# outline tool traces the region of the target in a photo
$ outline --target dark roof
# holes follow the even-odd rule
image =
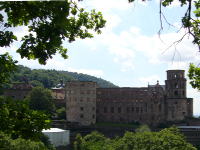
[[[15,89],[26,90],[30,90],[34,87],[30,84],[28,83],[14,83],[11,89]]]

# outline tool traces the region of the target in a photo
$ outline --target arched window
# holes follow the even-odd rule
[[[183,91],[182,90],[182,95],[185,96],[185,92]]]
[[[177,96],[178,95],[178,91],[174,91],[174,95]]]
[[[175,83],[175,88],[179,88],[178,83]]]

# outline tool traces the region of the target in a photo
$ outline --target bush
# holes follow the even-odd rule
[[[36,142],[29,140],[21,139],[23,138],[18,138],[14,140],[8,135],[7,135],[2,132],[0,132],[0,149],[9,150],[48,150],[42,142]]]
[[[48,149],[49,150],[55,150],[54,146],[52,145],[48,137],[49,136],[47,136],[42,133],[40,137],[41,142],[43,142],[43,143]]]
[[[64,119],[65,121],[66,117],[66,111],[65,107],[62,107],[58,109],[57,108],[56,112],[58,119]]]
[[[173,128],[164,129],[158,132],[153,132],[147,131],[149,132],[135,132],[137,133],[130,132],[126,132],[124,136],[123,137],[119,137],[115,139],[110,139],[105,137],[101,134],[96,132],[94,132],[84,137],[82,137],[78,135],[74,144],[74,149],[77,150],[198,150],[190,144],[186,142],[184,136],[180,134],[178,129],[173,127]]]

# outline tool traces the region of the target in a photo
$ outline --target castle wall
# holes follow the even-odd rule
[[[173,121],[182,120],[189,115],[188,111],[187,100],[187,99],[167,99],[167,108],[168,106],[167,110],[168,108],[167,120],[169,121]]]
[[[149,88],[98,88],[97,91],[97,121],[100,122],[114,122],[127,123],[138,122],[148,124],[155,124],[161,122],[163,122],[164,118],[164,99],[163,95],[161,95],[156,90],[154,93],[150,92]]]
[[[88,125],[96,123],[96,83],[94,82],[85,82],[74,81],[70,82],[67,82],[66,85],[65,90],[66,88],[66,97],[65,95],[66,101],[66,111],[67,121],[72,122],[76,122],[82,125]]]
[[[193,115],[193,99],[189,98],[187,98],[186,81],[184,70],[168,70],[167,73],[167,80],[165,81],[166,85],[167,100],[166,101],[167,115],[166,120],[169,121],[174,121],[183,120],[187,117],[192,117]]]
[[[51,91],[52,91],[52,95],[54,102],[57,108],[58,107],[65,107],[66,106],[65,97],[65,89],[63,88],[52,88]]]
[[[12,87],[12,88],[9,89],[5,89],[4,92],[4,96],[12,97],[14,99],[19,100],[23,100],[27,95],[28,97],[28,95],[32,89],[32,86],[30,84],[26,83],[14,83]]]
[[[182,120],[193,115],[193,100],[186,97],[186,80],[184,76],[184,70],[167,70],[167,80],[165,81],[166,85],[159,85],[158,80],[156,85],[149,85],[148,87],[136,88],[97,88],[96,83],[92,82],[86,82],[74,81],[66,83],[66,98],[67,116],[67,120],[71,122],[77,122],[83,125],[89,125],[96,122],[107,122],[126,123],[139,122],[144,124],[155,125],[162,123],[166,121],[177,121]]]
[[[193,117],[193,98],[187,98],[187,107],[188,117]]]

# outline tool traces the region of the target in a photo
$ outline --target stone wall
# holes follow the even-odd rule
[[[95,124],[96,122],[96,83],[94,82],[87,82],[73,81],[71,82],[67,82],[66,85],[65,90],[66,88],[66,111],[67,121],[72,122],[77,122],[81,124],[82,125],[86,125]]]
[[[184,73],[184,70],[167,70],[167,80],[165,81],[166,85],[160,85],[158,80],[156,85],[148,85],[148,87],[134,88],[127,87],[121,88],[97,88],[96,83],[92,82],[85,82],[77,81],[67,82],[66,87],[66,95],[67,117],[68,121],[73,122],[77,122],[83,125],[88,125],[96,122],[108,122],[125,123],[138,122],[151,125],[157,125],[166,121],[179,121],[184,119],[187,117],[192,117],[193,113],[193,98],[187,98],[186,81]]]
[[[164,98],[162,94],[161,94],[157,91],[152,92],[150,88],[98,88],[97,91],[97,121],[100,122],[116,122],[125,123],[138,122],[148,124],[156,124],[163,121],[164,119],[164,114],[165,110],[164,103]]]

